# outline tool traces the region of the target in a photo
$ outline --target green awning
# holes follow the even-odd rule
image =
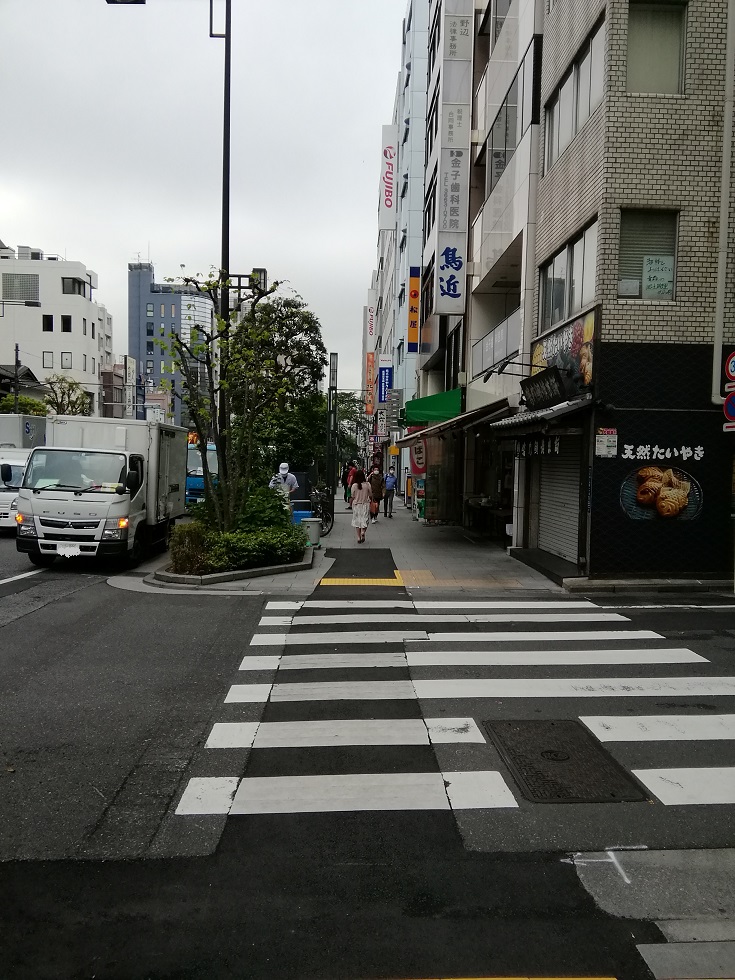
[[[405,403],[405,422],[406,426],[423,425],[450,420],[461,413],[461,387],[451,390],[412,400]]]

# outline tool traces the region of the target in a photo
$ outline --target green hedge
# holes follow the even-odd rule
[[[290,525],[284,528],[263,528],[245,531],[221,532],[210,530],[197,521],[175,526],[171,541],[171,570],[176,573],[197,575],[291,563],[301,559],[307,542],[305,531],[299,526]]]

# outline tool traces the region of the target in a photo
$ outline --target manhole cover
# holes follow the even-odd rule
[[[526,798],[536,803],[619,802],[633,802],[646,800],[647,796],[638,783],[604,750],[593,736],[578,721],[527,721],[505,722],[485,721],[484,727],[508,766]]]

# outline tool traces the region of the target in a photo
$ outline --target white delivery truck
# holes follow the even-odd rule
[[[6,473],[7,479],[0,480],[0,530],[15,530],[16,526],[15,515],[16,511],[13,507],[22,478],[26,462],[32,448],[44,444],[46,418],[42,417],[9,414],[0,416],[0,465],[7,464],[10,468]]]
[[[59,416],[47,418],[46,445],[32,450],[17,498],[17,551],[27,553],[34,565],[50,566],[57,557],[93,556],[118,556],[136,563],[150,544],[166,541],[174,522],[185,513],[187,429],[162,423],[115,419]]]

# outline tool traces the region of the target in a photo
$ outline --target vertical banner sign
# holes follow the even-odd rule
[[[387,423],[387,414],[385,410],[379,410],[377,413],[377,434],[379,438],[384,438],[388,436]]]
[[[368,298],[366,315],[367,317],[367,341],[366,352],[373,352],[375,348],[376,330],[377,329],[376,320],[377,292],[373,288],[368,291]]]
[[[393,369],[391,356],[386,355],[380,355],[379,359],[378,376],[378,396],[377,400],[379,405],[385,405],[388,400],[388,392],[393,386]]]
[[[410,267],[408,314],[407,345],[408,353],[418,353],[419,329],[420,299],[420,267]]]
[[[467,276],[467,232],[470,167],[472,57],[473,33],[473,5],[471,0],[456,0],[454,13],[444,14],[444,40],[442,74],[443,84],[440,111],[440,144],[437,192],[437,245],[434,288],[435,294],[435,310],[438,314],[463,315],[466,306]]]
[[[374,394],[375,380],[375,355],[373,351],[369,351],[366,356],[366,381],[365,404],[365,413],[368,415],[373,415],[375,408]]]
[[[396,228],[396,202],[397,198],[396,187],[397,152],[398,146],[398,131],[396,126],[382,126],[382,145],[380,179],[380,191],[378,215],[378,224],[379,230],[391,230]]]

